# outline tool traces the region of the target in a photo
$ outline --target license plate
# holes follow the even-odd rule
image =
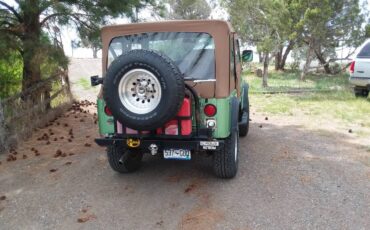
[[[219,145],[219,142],[217,141],[201,141],[200,144],[204,150],[216,150]]]
[[[163,152],[165,160],[166,159],[183,160],[190,160],[191,158],[191,152],[190,150],[182,149],[165,149]]]

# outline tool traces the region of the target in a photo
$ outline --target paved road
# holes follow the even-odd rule
[[[363,146],[350,143],[348,135],[336,133],[318,133],[306,131],[301,125],[287,124],[282,125],[282,118],[271,118],[267,121],[257,113],[254,117],[249,136],[241,141],[241,156],[239,173],[234,180],[222,180],[214,178],[211,168],[211,159],[205,156],[198,156],[191,162],[164,161],[158,157],[146,156],[141,171],[127,175],[119,175],[109,168],[103,148],[94,145],[92,139],[96,134],[96,127],[94,123],[94,107],[83,107],[91,113],[69,113],[60,118],[50,126],[40,130],[17,150],[17,161],[6,162],[7,155],[0,156],[0,229],[7,229],[370,229],[370,155]],[[48,146],[45,140],[37,141],[45,132],[51,142]],[[68,141],[71,127],[73,136],[72,143]],[[36,149],[41,155],[36,157],[31,148]],[[62,151],[62,156],[54,156],[58,149]],[[23,159],[23,154],[27,155],[27,159]]]
[[[92,87],[88,89],[84,88],[89,85],[84,85],[80,84],[83,82],[90,83],[90,77],[96,75],[102,76],[102,63],[101,59],[85,58],[86,59],[78,58],[71,58],[68,70],[69,77],[72,87],[72,93],[74,97],[78,99],[83,100],[95,101],[97,95],[99,91],[100,86]]]

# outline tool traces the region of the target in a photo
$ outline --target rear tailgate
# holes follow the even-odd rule
[[[358,78],[370,78],[370,58],[357,58],[355,63],[354,74],[353,72],[353,77]]]

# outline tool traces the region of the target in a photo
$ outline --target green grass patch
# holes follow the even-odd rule
[[[78,78],[77,84],[81,86],[84,90],[88,90],[92,88],[91,87],[90,81],[85,78],[80,78],[79,80]]]
[[[257,110],[265,113],[291,115],[297,114],[296,111],[299,111],[306,115],[336,118],[350,123],[354,122],[370,128],[370,120],[368,116],[370,113],[370,99],[355,98],[353,95],[345,91],[335,91],[337,92],[317,93],[309,93],[302,95],[276,94],[251,94],[251,104],[257,108]]]
[[[319,91],[338,90],[348,89],[350,87],[348,83],[348,75],[346,74],[334,75],[336,76],[322,74],[318,75],[314,74],[307,75],[306,80],[301,82],[299,72],[292,71],[282,72],[276,72],[272,71],[269,75],[268,82],[269,87],[265,88],[262,87],[262,78],[257,77],[253,74],[245,74],[244,76],[250,84],[250,90],[253,94],[253,92],[281,92],[293,90],[315,90]]]
[[[250,85],[250,99],[252,106],[261,112],[268,114],[279,114],[291,116],[303,114],[314,117],[313,121],[316,119],[338,119],[349,124],[358,124],[363,127],[370,128],[370,121],[369,117],[370,111],[370,98],[356,98],[348,83],[348,76],[344,74],[336,76],[318,75],[309,75],[306,82],[300,82],[299,77],[299,73],[273,73],[269,81],[269,88],[266,89],[261,87],[261,79],[247,74],[246,78]],[[301,89],[299,88],[310,89],[317,89],[318,91],[306,93],[292,94],[264,94],[261,92],[292,89]]]

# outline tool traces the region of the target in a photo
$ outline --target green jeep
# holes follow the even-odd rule
[[[103,78],[96,76],[91,77],[92,86],[103,84],[102,89],[98,97],[98,123],[101,137],[95,140],[98,145],[107,147],[108,160],[113,170],[122,173],[132,172],[139,168],[144,153],[163,156],[164,159],[183,160],[190,160],[194,154],[204,152],[212,155],[214,172],[220,178],[233,178],[238,171],[239,136],[246,136],[248,132],[249,117],[248,85],[241,77],[242,61],[247,62],[253,60],[253,53],[247,50],[240,54],[238,37],[228,22],[216,20],[205,21],[173,21],[107,26],[102,29],[103,53],[102,52]]]

